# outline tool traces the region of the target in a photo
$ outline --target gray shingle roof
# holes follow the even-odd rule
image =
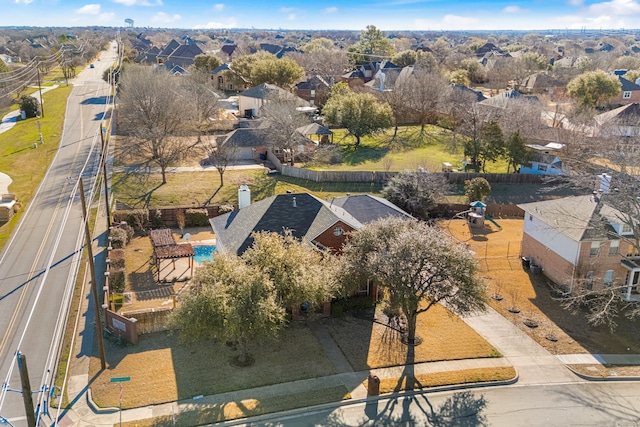
[[[330,135],[334,133],[328,128],[317,123],[312,123],[307,125],[306,125],[296,129],[296,131],[303,135]]]
[[[264,83],[246,90],[240,93],[239,96],[262,99],[288,98],[290,99],[295,96],[283,89],[275,85]]]
[[[296,194],[281,194],[253,203],[242,209],[211,219],[210,223],[216,236],[218,246],[221,250],[240,255],[253,244],[252,232],[264,231],[282,233],[289,229],[294,237],[311,242],[336,222],[341,221],[355,228],[360,228],[361,224],[342,209],[336,206],[332,207],[324,201],[308,193],[298,193]]]
[[[360,195],[353,195],[334,198],[331,202],[331,206],[337,206],[342,208],[360,222],[364,224],[391,216],[409,219],[410,215],[386,199],[366,194]]]
[[[590,240],[600,240],[615,232],[606,218],[612,220],[618,211],[602,202],[598,203],[592,194],[584,196],[573,196],[560,199],[529,203],[517,205],[525,211],[525,222],[529,214],[543,222],[558,233],[564,234],[575,241]]]

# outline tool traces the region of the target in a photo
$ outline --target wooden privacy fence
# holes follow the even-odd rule
[[[366,182],[385,183],[399,172],[371,171],[345,171],[315,170],[307,169],[286,165],[281,165],[279,169],[282,175],[317,182]],[[480,177],[485,179],[490,183],[513,184],[538,184],[549,181],[551,179],[556,180],[563,179],[558,177],[551,177],[543,175],[509,173],[511,174],[473,173],[462,173],[455,172],[451,173],[444,173],[445,178],[452,184],[462,184],[467,180]],[[442,174],[439,172],[429,172],[436,174]]]
[[[491,203],[487,205],[486,214],[494,218],[524,218],[524,211],[516,205],[510,204],[495,204]],[[451,218],[457,214],[466,211],[470,208],[468,204],[437,204],[435,208],[431,212],[431,216],[443,218]]]

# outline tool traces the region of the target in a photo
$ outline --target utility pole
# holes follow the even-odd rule
[[[17,362],[21,380],[22,392],[28,427],[36,427],[36,420],[31,389],[25,355],[18,352],[17,355]]]
[[[40,61],[38,57],[37,68],[37,79],[39,91],[40,103],[40,114],[44,119],[44,108],[43,106],[44,102],[42,96],[42,90],[40,78],[40,71],[39,67]]]
[[[83,214],[83,218],[85,223],[85,237],[90,267],[91,274],[94,307],[95,307],[96,327],[96,332],[97,336],[102,370],[106,370],[106,360],[104,346],[102,322],[100,312],[101,305],[99,303],[98,290],[98,284],[96,278],[95,268],[92,245],[92,241],[89,226],[88,214],[85,199],[83,181],[80,177],[80,190]]]
[[[107,163],[107,151],[108,145],[103,133],[103,127],[101,123],[100,128],[100,133],[102,145],[102,155],[103,175],[105,198],[105,203],[107,223],[107,228],[111,227],[110,226],[110,201],[109,197],[108,188]]]

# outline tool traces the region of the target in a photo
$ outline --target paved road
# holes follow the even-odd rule
[[[90,188],[97,169],[97,153],[100,146],[99,127],[107,107],[108,85],[101,79],[103,71],[117,58],[114,47],[103,55],[103,61],[96,63],[96,68],[83,70],[74,82],[74,88],[68,100],[64,128],[59,149],[53,163],[0,258],[0,372],[0,380],[3,385],[0,395],[0,415],[16,426],[26,425],[22,396],[11,389],[21,389],[15,354],[18,350],[27,357],[32,391],[50,385],[58,354],[60,340],[75,278],[83,234],[81,207],[77,184],[79,175],[84,169],[85,187]],[[33,394],[36,405],[43,400],[43,393]],[[44,109],[47,115],[65,113]],[[46,144],[38,149],[47,149]]]
[[[564,384],[548,386],[501,387],[431,393],[413,393],[376,400],[370,399],[359,403],[336,408],[332,406],[304,411],[294,411],[247,424],[241,423],[224,423],[225,425],[276,426],[433,426],[443,427],[482,426],[508,427],[525,426],[529,427],[570,426],[640,426],[640,388],[637,383],[610,383]]]

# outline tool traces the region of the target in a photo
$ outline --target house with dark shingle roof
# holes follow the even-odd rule
[[[371,223],[380,219],[391,217],[399,217],[405,219],[412,219],[411,215],[404,211],[394,204],[383,198],[367,194],[360,194],[333,198],[330,202],[331,205],[340,207],[346,211],[358,221],[363,224]]]
[[[609,105],[615,106],[618,105],[622,105],[634,103],[640,103],[640,81],[633,82],[625,78],[618,74],[618,78],[621,84],[621,90],[620,94],[613,98],[609,101]]]
[[[264,83],[241,92],[238,96],[238,111],[247,118],[259,116],[259,110],[264,104],[274,100],[285,100],[294,102],[297,107],[309,106],[308,102],[275,85]]]
[[[594,118],[596,125],[598,134],[602,136],[609,136],[640,137],[640,103],[628,104],[598,115]]]
[[[628,225],[626,216],[607,203],[608,194],[600,195],[593,194],[517,205],[525,212],[521,255],[530,259],[533,264],[541,266],[545,275],[569,292],[580,287],[592,289],[615,285],[627,285],[627,292],[622,296],[628,300],[640,300],[640,262],[636,256],[627,256],[634,251],[627,239],[633,236],[633,228]]]

